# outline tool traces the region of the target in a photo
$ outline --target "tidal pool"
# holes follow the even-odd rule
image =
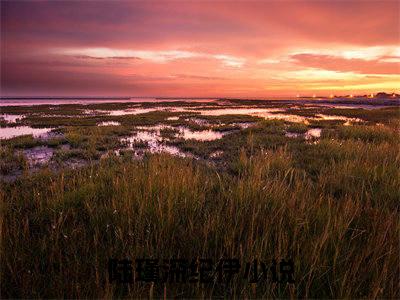
[[[33,128],[29,126],[18,126],[16,127],[0,127],[0,139],[8,139],[19,136],[28,135],[33,135],[33,137],[42,137],[47,135],[50,131],[54,129],[55,128]]]
[[[316,138],[320,138],[321,136],[322,129],[320,128],[314,128],[307,130],[307,132],[305,134],[305,138],[308,139]]]
[[[209,141],[222,138],[224,133],[209,130],[193,131],[185,127],[174,127],[166,125],[159,125],[157,126],[141,126],[137,127],[138,130],[131,136],[126,138],[122,138],[120,142],[126,143],[129,149],[140,149],[154,153],[166,152],[175,155],[183,157],[191,156],[187,153],[184,153],[177,147],[165,144],[170,138],[162,136],[162,130],[171,130],[171,135],[175,138],[192,139],[202,141]]]
[[[177,127],[173,127],[168,125],[158,125],[156,126],[140,126],[136,128],[140,130],[138,133],[144,133],[145,140],[150,137],[147,133],[149,132],[152,134],[151,137],[156,137],[162,139],[161,132],[164,129],[176,131],[177,132],[173,135],[178,138],[189,139],[193,139],[201,141],[209,141],[219,139],[223,137],[224,133],[218,132],[212,130],[208,130],[194,131],[186,127],[181,126]]]
[[[226,107],[205,105],[203,106],[165,106],[167,107],[158,106],[150,108],[134,107],[122,110],[92,110],[91,115],[97,115],[101,114],[113,116],[133,115],[149,113],[149,112],[162,111],[188,113],[197,113],[200,115],[212,116],[233,115],[246,115],[258,117],[270,120],[275,119],[292,122],[308,124],[308,120],[342,120],[356,122],[360,122],[360,119],[352,118],[348,118],[343,116],[339,116],[319,114],[314,117],[309,117],[285,113],[286,109],[284,108],[261,108],[254,106],[245,106],[233,107],[235,106]],[[206,125],[200,123],[207,123],[206,121],[195,118],[192,118],[196,124],[198,119],[199,121],[198,125]],[[179,116],[176,116],[167,118],[167,120],[178,120]],[[315,105],[310,107],[304,106],[301,108],[315,108]]]
[[[53,155],[54,152],[53,149],[45,146],[37,146],[39,147],[34,147],[30,149],[23,150],[23,153],[28,160],[30,165],[42,165],[48,163]]]
[[[184,139],[193,139],[201,141],[209,141],[218,139],[222,138],[224,134],[223,133],[210,130],[194,131],[184,127],[179,127],[179,130],[178,137],[182,137]]]
[[[122,124],[120,122],[112,121],[103,121],[105,122],[98,123],[97,126],[118,126]]]
[[[134,150],[143,152],[144,151],[148,151],[151,153],[157,153],[166,152],[170,154],[182,157],[186,157],[187,155],[179,150],[181,149],[174,146],[167,145],[163,142],[163,138],[161,137],[159,132],[153,131],[137,131],[135,135],[125,138],[121,139],[121,141],[127,144],[128,148]],[[140,144],[144,141],[143,145]]]
[[[342,120],[348,122],[362,122],[362,120],[358,118],[353,118],[342,116],[332,115],[318,114],[315,116],[319,119],[326,120]]]
[[[307,140],[316,139],[320,138],[322,130],[321,128],[313,128],[308,130],[304,133],[298,133],[288,132],[284,135],[290,138],[294,138],[303,137]]]
[[[0,114],[0,118],[4,119],[6,122],[11,123],[15,123],[19,120],[23,119],[26,116],[24,115],[16,115],[6,114],[2,114],[1,116]]]

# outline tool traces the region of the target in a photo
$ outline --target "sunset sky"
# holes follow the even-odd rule
[[[1,96],[74,96],[168,96],[191,97],[254,97],[372,93],[380,91],[399,92],[400,34],[400,1],[319,1],[106,1],[57,2],[35,1],[1,2]]]

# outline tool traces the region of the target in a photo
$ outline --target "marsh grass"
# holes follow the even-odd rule
[[[354,125],[352,126],[342,126],[338,127],[333,130],[327,130],[323,132],[325,137],[329,138],[333,138],[347,140],[360,140],[364,142],[373,143],[379,143],[383,142],[394,143],[399,142],[399,136],[397,132],[385,126],[368,126]]]
[[[295,133],[303,134],[304,133],[308,130],[308,126],[302,123],[293,123],[289,125],[287,129],[288,132]]]
[[[364,193],[345,193],[337,200],[324,185],[334,176],[347,176],[348,172],[336,174],[337,169],[325,168],[316,182],[308,178],[303,170],[296,168],[292,155],[285,147],[272,152],[256,152],[249,157],[243,149],[238,159],[238,175],[233,177],[218,173],[210,167],[165,155],[151,156],[141,162],[121,162],[115,158],[104,161],[98,166],[92,166],[73,172],[65,171],[58,175],[43,172],[32,178],[24,178],[14,184],[3,186],[2,192],[4,220],[2,229],[4,241],[2,250],[3,280],[2,296],[19,297],[68,297],[148,296],[149,286],[133,285],[128,292],[109,284],[106,279],[105,263],[109,257],[190,257],[197,256],[217,258],[221,256],[238,257],[242,262],[256,257],[263,259],[294,257],[296,262],[296,286],[258,285],[255,291],[241,281],[234,281],[229,288],[216,285],[192,287],[172,285],[166,287],[167,295],[202,296],[232,295],[252,297],[393,297],[397,296],[398,233],[397,203],[388,203],[387,195]],[[164,287],[155,285],[153,293],[162,297]],[[379,175],[394,179],[393,174],[383,173]],[[363,156],[353,166],[369,159]],[[375,186],[387,186],[382,182],[374,182]],[[374,206],[366,202],[368,195]],[[364,177],[364,183],[368,184],[370,179]]]
[[[160,136],[164,139],[172,139],[176,137],[179,133],[180,132],[178,128],[173,128],[165,127],[160,129]]]
[[[393,106],[395,107],[390,107],[378,109],[371,110],[361,109],[329,109],[324,113],[335,115],[340,115],[353,118],[358,118],[362,119],[371,123],[381,123],[389,125],[393,122],[391,121],[399,120],[400,116],[400,111],[399,106]]]
[[[5,147],[0,147],[0,174],[4,175],[9,174],[16,171],[22,171],[27,169],[28,167],[28,163],[26,159],[22,153],[13,151],[11,148]]]
[[[119,157],[111,153],[106,159],[98,159],[102,149],[111,150],[120,145],[117,141],[134,129],[134,117],[128,117],[130,125],[101,127],[66,127],[61,130],[71,149],[64,150],[57,146],[55,154],[57,160],[86,159],[89,164],[76,170],[66,168],[54,172],[45,167],[35,174],[25,172],[14,182],[1,182],[1,298],[62,298],[162,297],[321,298],[399,298],[399,212],[400,160],[398,131],[392,126],[343,126],[335,123],[325,127],[317,144],[285,137],[286,130],[305,131],[305,127],[278,121],[262,121],[249,128],[227,134],[219,140],[205,142],[177,139],[169,142],[202,158],[198,160],[178,158],[167,155],[145,155],[142,160],[135,159],[133,151],[122,150]],[[243,264],[254,259],[264,260],[293,258],[295,262],[295,285],[263,283],[253,285],[238,277],[228,284],[132,284],[129,288],[109,283],[107,279],[107,262],[110,257],[135,259],[140,257],[171,258],[238,258]],[[24,158],[15,156],[14,148],[7,144],[0,152],[1,161],[12,162],[24,169]],[[218,162],[211,164],[206,160],[214,151],[224,151]],[[33,141],[24,138],[13,145],[27,145]],[[161,117],[155,115],[152,124]]]
[[[212,127],[213,132],[214,131],[221,132],[227,132],[234,131],[242,129],[241,128],[239,124],[233,123],[235,124],[228,124],[217,126]]]
[[[312,119],[308,121],[309,123],[308,127],[309,126],[311,128],[336,128],[336,127],[344,124],[346,122],[343,120],[318,120]]]

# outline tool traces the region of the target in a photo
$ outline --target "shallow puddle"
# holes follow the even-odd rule
[[[301,137],[304,135],[300,133],[287,132],[286,131],[285,136],[291,138],[296,138]]]
[[[284,114],[285,109],[277,108],[268,108],[246,107],[217,108],[208,106],[191,107],[177,106],[173,106],[169,107],[138,108],[131,108],[123,110],[113,110],[109,111],[101,110],[96,110],[95,114],[104,114],[114,116],[130,115],[143,114],[156,111],[185,112],[191,113],[195,112],[200,113],[200,115],[212,116],[233,115],[247,115],[264,118],[265,119],[279,119],[294,122],[306,122],[306,117],[289,114]],[[189,120],[199,125],[207,125],[208,122],[204,120],[194,118]],[[170,117],[166,120],[178,120],[180,117]]]
[[[97,126],[118,126],[122,124],[120,122],[112,121],[103,121],[105,122],[98,123]]]
[[[210,141],[222,138],[224,134],[223,133],[210,130],[194,131],[191,130],[187,128],[181,127],[179,127],[180,132],[179,130],[178,136],[186,140],[189,139],[193,139],[201,141]]]
[[[224,134],[210,130],[193,131],[185,127],[174,127],[166,125],[159,125],[157,126],[143,126],[137,127],[138,130],[131,137],[123,138],[122,137],[121,142],[126,143],[128,148],[136,150],[140,149],[150,151],[148,152],[155,153],[166,152],[177,156],[186,157],[190,155],[181,151],[178,147],[165,144],[171,139],[162,136],[162,130],[171,130],[171,134],[173,138],[193,139],[200,141],[209,141],[222,138]]]
[[[194,131],[186,127],[181,126],[179,127],[174,127],[167,125],[159,125],[155,126],[138,126],[139,132],[138,130],[137,135],[141,137],[143,141],[147,141],[155,139],[163,140],[162,136],[161,131],[165,129],[177,132],[173,136],[177,138],[189,139],[193,139],[201,141],[209,141],[219,139],[223,137],[224,133],[208,130]]]
[[[223,155],[223,151],[219,150],[218,150],[214,152],[213,151],[210,155],[210,158],[218,158],[222,156]]]
[[[54,129],[55,128],[34,128],[27,126],[19,126],[17,127],[0,127],[0,139],[8,139],[19,136],[28,135],[33,135],[33,137],[39,137],[46,136],[50,131]]]
[[[197,118],[189,118],[185,119],[185,121],[194,123],[195,124],[201,126],[208,126],[212,125],[206,120]]]
[[[307,119],[306,117],[290,114],[284,114],[285,109],[277,108],[229,108],[225,109],[226,108],[222,109],[206,110],[202,110],[199,112],[203,115],[213,116],[230,115],[247,115],[264,118],[265,119],[276,119],[300,123],[306,123]]]
[[[284,135],[287,137],[292,138],[296,138],[301,137],[307,139],[305,140],[318,139],[321,137],[322,128],[313,128],[308,130],[304,133],[298,133],[288,132]]]
[[[313,129],[309,129],[304,135],[306,139],[320,138],[321,136],[322,129],[320,128],[311,128]]]
[[[266,119],[270,119],[268,120],[277,119],[291,122],[300,123],[308,123],[308,121],[306,117],[296,115],[284,114],[279,113],[277,114],[272,113],[268,112],[264,112],[262,113],[258,113],[254,115]]]
[[[168,111],[171,109],[167,107],[159,107],[147,108],[133,107],[135,108],[130,108],[122,110],[93,110],[92,113],[95,114],[114,116],[135,115],[139,114],[143,114],[156,111]]]
[[[200,111],[202,115],[216,116],[225,115],[253,115],[265,113],[276,112],[281,112],[285,110],[274,108],[254,108],[250,107],[244,108],[237,108],[233,107],[231,108],[224,108],[208,110],[198,110]]]
[[[26,117],[24,116],[26,115],[16,115],[6,114],[2,114],[1,116],[0,114],[0,118],[4,119],[6,122],[11,123],[15,123],[20,120]]]
[[[164,107],[160,106],[150,108],[134,107],[122,110],[99,110],[85,111],[93,115],[100,114],[115,116],[132,115],[143,114],[156,111],[163,111],[189,113],[198,113],[201,115],[211,116],[234,115],[246,115],[264,118],[265,119],[277,119],[292,122],[307,124],[310,119],[319,120],[317,119],[330,120],[349,120],[355,122],[362,121],[354,118],[349,118],[341,116],[331,116],[320,114],[313,117],[308,117],[292,114],[285,114],[286,108],[260,108],[256,106],[242,106],[218,107],[207,105],[202,106],[168,106]],[[325,104],[318,105],[312,104],[306,104],[302,106],[293,106],[289,108],[315,108],[323,106]],[[199,125],[207,125],[207,121],[195,118],[188,119]],[[178,120],[179,116],[176,116],[167,118],[167,120]],[[333,105],[331,107],[339,107]],[[354,106],[354,108],[358,108],[358,106]]]
[[[135,150],[135,155],[137,151],[142,152],[146,150],[152,153],[157,153],[166,152],[170,154],[182,157],[186,157],[187,155],[179,150],[180,149],[174,146],[167,145],[163,143],[163,139],[155,132],[147,131],[137,131],[136,135],[126,138],[121,139],[122,142],[127,143],[128,148]],[[145,142],[145,145],[140,145],[141,142]]]
[[[370,104],[372,105],[360,104],[323,104],[321,103],[316,105],[326,107],[332,108],[345,109],[362,109],[371,110],[385,108],[390,107],[392,106],[386,105],[378,105]]]
[[[342,116],[334,115],[330,115],[318,114],[315,116],[319,119],[326,120],[342,120],[348,122],[362,122],[362,120],[358,118],[353,118]]]
[[[29,149],[23,150],[23,153],[28,160],[28,161],[30,165],[42,165],[48,163],[53,155],[54,152],[53,149],[45,146],[37,146],[39,147],[34,147]]]
[[[256,123],[245,122],[241,122],[243,123],[235,123],[235,125],[238,125],[241,129],[245,129],[250,127],[254,125]]]

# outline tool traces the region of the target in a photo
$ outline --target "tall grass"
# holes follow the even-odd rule
[[[66,170],[56,175],[44,170],[33,176],[27,176],[12,184],[3,184],[0,194],[2,202],[1,297],[70,297],[74,298],[133,297],[216,297],[270,297],[399,298],[399,218],[399,175],[400,159],[396,143],[378,140],[374,143],[351,139],[336,141],[326,138],[316,145],[306,145],[302,148],[282,146],[262,150],[258,146],[259,138],[250,135],[235,161],[236,173],[222,172],[212,166],[186,159],[180,159],[165,155],[148,156],[142,161],[113,157],[74,172]],[[263,260],[293,258],[295,262],[295,285],[260,284],[255,286],[237,278],[229,285],[211,284],[133,284],[127,289],[108,282],[106,264],[109,257],[210,258],[217,260],[222,256],[239,258],[242,263],[256,258]],[[309,168],[309,156],[321,153],[313,168]]]

